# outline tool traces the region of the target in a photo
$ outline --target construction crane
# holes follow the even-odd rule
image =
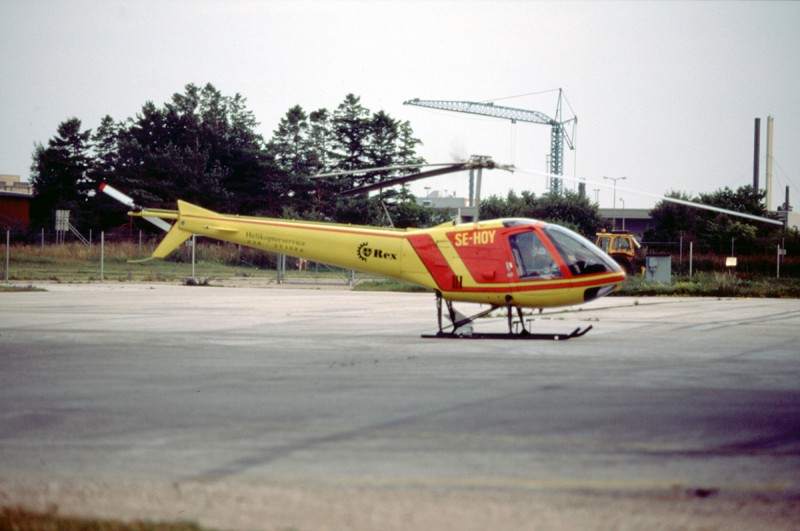
[[[513,108],[488,103],[461,101],[435,100],[422,100],[418,98],[405,101],[403,105],[412,105],[450,111],[482,115],[509,120],[513,123],[520,121],[547,125],[551,125],[551,144],[549,172],[554,176],[550,178],[549,188],[551,192],[558,193],[562,191],[562,179],[556,176],[563,175],[563,165],[564,145],[565,141],[571,150],[575,150],[575,129],[577,122],[577,117],[573,117],[567,120],[562,120],[562,89],[559,89],[558,101],[554,119],[538,111]]]

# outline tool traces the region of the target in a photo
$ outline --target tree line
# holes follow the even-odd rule
[[[800,238],[797,230],[785,230],[778,225],[755,221],[749,221],[743,218],[687,206],[667,201],[660,201],[650,212],[653,228],[645,233],[644,239],[651,242],[693,242],[697,251],[729,255],[733,249],[736,254],[767,254],[774,253],[777,245],[792,247],[795,252],[800,248]],[[672,191],[665,196],[672,198],[777,220],[779,215],[766,209],[766,190],[756,190],[749,184],[734,190],[726,186],[711,193],[702,193],[693,198],[684,192]]]
[[[31,210],[33,227],[52,227],[56,208],[71,210],[71,222],[80,230],[108,230],[125,223],[125,207],[95,192],[103,181],[127,193],[139,204],[156,208],[174,208],[178,198],[221,212],[361,224],[425,227],[448,220],[450,214],[421,207],[405,187],[383,191],[380,196],[341,196],[339,192],[414,170],[388,170],[315,178],[316,174],[426,163],[416,150],[422,141],[415,137],[410,122],[395,119],[383,111],[373,112],[362,105],[359,97],[349,93],[335,109],[304,110],[299,104],[289,109],[267,140],[256,131],[259,123],[242,95],[225,96],[210,83],[200,87],[190,83],[160,107],[148,101],[135,116],[118,122],[106,115],[95,130],[84,130],[80,119],[73,117],[59,124],[56,135],[45,144],[35,144],[30,175],[36,191]],[[653,241],[699,241],[709,250],[723,252],[733,236],[745,248],[760,249],[787,235],[770,226],[661,201],[651,213],[655,227],[644,237]],[[481,218],[528,217],[565,224],[588,237],[610,224],[599,215],[598,205],[567,189],[558,194],[509,193],[506,197],[492,196],[481,202]],[[738,190],[725,189],[693,199],[679,191],[672,196],[759,215],[766,215],[765,194],[744,186]]]
[[[136,116],[119,122],[105,115],[95,131],[84,130],[80,119],[73,117],[61,123],[47,145],[35,145],[31,173],[36,195],[32,204],[32,224],[50,226],[56,209],[69,209],[75,227],[109,228],[119,223],[122,207],[95,193],[98,185],[104,181],[132,196],[137,203],[151,207],[173,208],[178,198],[218,211],[251,215],[333,220],[354,223],[369,223],[386,212],[367,197],[340,199],[339,191],[385,178],[388,172],[313,179],[314,174],[425,162],[415,151],[419,143],[408,122],[396,120],[383,111],[372,112],[361,104],[360,98],[350,93],[333,112],[325,108],[308,113],[300,105],[290,108],[268,140],[255,131],[259,124],[242,95],[225,96],[210,83],[201,88],[191,83],[160,107],[148,101]],[[391,208],[410,217],[421,216],[425,209],[411,209],[412,196],[396,193],[385,199]]]

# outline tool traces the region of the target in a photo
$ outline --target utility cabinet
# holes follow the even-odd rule
[[[648,255],[646,258],[646,266],[645,275],[647,280],[653,282],[659,282],[667,284],[671,284],[671,255]]]

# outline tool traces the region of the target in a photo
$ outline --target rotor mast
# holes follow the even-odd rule
[[[510,120],[513,124],[518,121],[551,126],[551,143],[549,171],[552,175],[549,188],[551,192],[560,193],[563,187],[562,180],[559,176],[563,174],[563,166],[564,144],[568,145],[570,149],[575,149],[575,127],[577,123],[577,117],[573,117],[567,120],[562,120],[562,98],[563,92],[560,88],[555,116],[552,118],[539,111],[521,109],[497,105],[491,102],[486,103],[465,101],[439,100],[422,100],[418,98],[405,101],[404,104],[431,108],[442,110],[480,115]]]

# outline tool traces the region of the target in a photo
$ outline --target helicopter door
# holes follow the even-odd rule
[[[509,236],[509,241],[519,277],[523,280],[555,279],[563,276],[561,269],[549,249],[544,243],[543,239],[534,230],[530,230]]]

